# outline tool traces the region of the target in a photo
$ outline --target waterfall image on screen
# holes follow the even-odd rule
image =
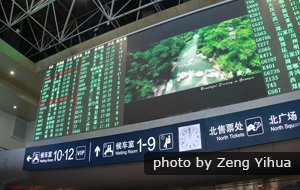
[[[125,81],[125,103],[129,103],[145,99],[159,96],[198,87],[209,85],[220,82],[233,79],[235,77],[242,77],[259,73],[261,72],[260,62],[249,18],[247,16],[243,16],[225,21],[181,34],[150,44],[148,49],[140,49],[128,50],[127,54],[128,58],[127,69]]]

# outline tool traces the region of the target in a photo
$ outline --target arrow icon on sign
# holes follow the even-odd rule
[[[31,158],[29,154],[27,158],[26,157],[27,162],[30,162],[32,158],[32,156]]]
[[[100,147],[98,146],[96,147],[94,152],[96,153],[96,157],[98,157],[100,152]]]

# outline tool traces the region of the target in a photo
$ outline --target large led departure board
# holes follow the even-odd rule
[[[90,131],[102,128],[117,126],[121,123],[123,104],[121,96],[122,91],[121,88],[123,75],[122,66],[125,62],[126,44],[126,37],[124,37],[99,46],[76,55],[49,67],[46,73],[38,115],[36,131],[34,140],[50,138]]]
[[[300,2],[296,0],[234,0],[183,17],[172,20],[124,37],[119,38],[80,53],[48,67],[43,87],[36,127],[35,140],[47,139],[112,127],[157,119],[250,100],[293,91],[300,89],[300,49],[299,45],[300,29]]]

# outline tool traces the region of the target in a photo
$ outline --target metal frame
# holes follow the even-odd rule
[[[110,0],[103,4],[104,0],[92,0],[96,8],[75,18],[73,13],[76,0],[72,0],[70,7],[64,7],[67,14],[63,24],[59,23],[57,19],[58,15],[56,8],[56,6],[63,6],[60,0],[24,0],[26,5],[25,7],[20,5],[16,0],[5,0],[11,2],[10,10],[5,9],[2,0],[0,0],[0,11],[4,16],[0,21],[4,25],[0,29],[0,34],[11,28],[16,34],[21,38],[28,43],[31,47],[26,51],[24,56],[31,57],[44,52],[49,49],[55,47],[58,51],[75,45],[74,42],[76,38],[79,42],[82,42],[82,35],[87,32],[94,30],[96,32],[100,27],[104,27],[110,25],[114,28],[120,27],[118,20],[123,17],[125,17],[130,14],[136,14],[136,20],[140,19],[140,10],[153,6],[156,12],[163,11],[159,3],[164,0],[153,0],[143,5],[143,0],[139,0],[138,6],[124,13],[124,9],[133,0],[121,1],[124,5],[116,9],[115,4],[117,0]],[[97,25],[90,26],[86,26],[87,21],[96,16],[99,16],[99,21]],[[38,21],[34,14],[41,11],[45,12],[45,18],[43,18],[43,22]],[[29,29],[33,38],[28,38],[20,31],[25,27]],[[55,28],[50,28],[46,26],[50,15],[55,22]],[[20,30],[17,26],[18,24],[22,26]],[[180,4],[182,0],[178,0],[178,4]],[[82,18],[86,18],[83,21]]]

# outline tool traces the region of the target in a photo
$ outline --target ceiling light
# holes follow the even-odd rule
[[[17,34],[20,34],[21,32],[22,31],[18,28],[15,30]]]
[[[17,109],[17,106],[15,105],[12,107],[15,109]]]
[[[14,75],[15,73],[12,69],[10,72],[11,75]]]

